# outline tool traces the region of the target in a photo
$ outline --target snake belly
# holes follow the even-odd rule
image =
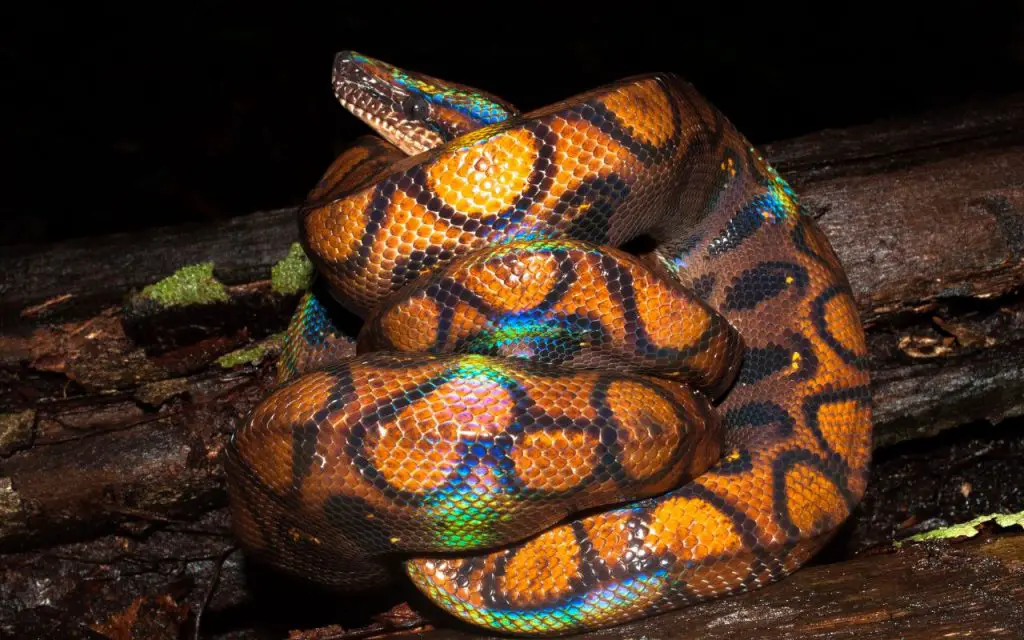
[[[297,575],[347,589],[373,588],[393,579],[389,563],[397,556],[415,585],[438,606],[473,625],[519,635],[555,635],[605,627],[769,584],[801,567],[827,542],[864,494],[871,448],[871,405],[864,333],[841,261],[788,184],[718,111],[678,76],[662,73],[631,77],[522,115],[494,96],[346,52],[336,59],[336,89],[352,79],[366,91],[341,95],[343,104],[388,139],[363,139],[339,157],[300,212],[300,235],[329,296],[305,298],[293,321],[278,386],[231,439],[226,460],[235,528],[247,551]],[[337,303],[363,320],[356,357],[336,357],[340,333],[324,309]]]

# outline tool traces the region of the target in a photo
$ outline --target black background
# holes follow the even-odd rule
[[[755,144],[1002,95],[1024,89],[1024,10],[1021,2],[923,3],[636,3],[453,4],[441,2],[391,3],[364,1],[302,6],[229,3],[25,5],[3,18],[2,63],[4,191],[0,203],[0,244],[35,243],[170,224],[207,221],[298,203],[346,142],[367,129],[335,103],[329,86],[333,53],[350,48],[404,67],[492,91],[528,110],[621,77],[654,70],[676,71],[697,85]]]

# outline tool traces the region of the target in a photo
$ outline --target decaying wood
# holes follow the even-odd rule
[[[298,295],[276,293],[268,280],[271,266],[284,257],[296,236],[293,209],[253,215],[211,227],[185,227],[37,247],[5,249],[0,260],[0,548],[6,578],[38,586],[0,593],[0,631],[9,632],[14,624],[68,624],[43,603],[90,597],[85,587],[26,597],[54,572],[85,578],[88,572],[65,565],[67,552],[89,557],[102,582],[134,572],[135,549],[160,536],[174,536],[165,553],[138,571],[146,583],[81,611],[98,620],[120,612],[111,629],[134,616],[181,626],[201,608],[216,565],[230,550],[230,537],[222,520],[225,499],[219,455],[227,434],[266,392],[271,380],[274,345],[248,363],[221,366],[216,359],[282,330]],[[869,331],[878,447],[919,440],[960,425],[1001,421],[1024,415],[1024,95],[998,103],[841,131],[827,131],[766,147],[769,158],[789,178],[826,231],[845,265]],[[144,303],[130,294],[186,265],[210,261],[228,291],[225,301],[170,309]],[[755,614],[759,599],[737,609],[724,609],[740,620]],[[181,532],[196,520],[209,522],[215,533]],[[788,606],[795,613],[822,609],[798,597]],[[819,637],[808,628],[785,637]]]
[[[415,629],[427,640],[464,640],[489,637],[440,617],[424,617],[400,602],[407,593],[399,591],[366,607],[366,601],[278,587],[260,610],[246,595],[247,578],[241,556],[223,532],[228,515],[221,509],[190,525],[173,524],[148,535],[136,532],[102,537],[89,543],[58,546],[41,553],[11,554],[1,559],[0,597],[5,604],[19,603],[20,611],[0,619],[0,635],[12,638],[73,637],[171,639],[194,636],[198,625],[204,637],[288,637],[298,640],[380,638]],[[901,547],[888,546],[846,562],[808,567],[778,583],[735,597],[700,604],[616,628],[575,636],[579,640],[596,640],[604,638],[804,640],[853,637],[866,639],[1024,638],[1024,534],[987,526],[976,538],[907,543]],[[308,627],[319,622],[319,628],[288,633],[297,626]]]

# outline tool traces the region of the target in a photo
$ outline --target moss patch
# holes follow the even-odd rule
[[[282,332],[271,336],[262,341],[226,354],[217,359],[216,363],[222,367],[227,369],[244,364],[250,364],[255,365],[260,363],[265,356],[272,351],[279,350],[283,343],[284,335]]]
[[[227,301],[228,297],[225,287],[213,275],[214,264],[210,262],[186,266],[160,281],[144,288],[141,295],[151,299],[162,306],[179,306]]]
[[[255,365],[259,363],[266,354],[267,350],[266,345],[260,343],[225,354],[216,360],[217,364],[224,368],[231,368],[247,363]]]
[[[994,521],[997,526],[1004,528],[1015,526],[1024,527],[1024,511],[1011,514],[993,514],[981,516],[966,522],[933,530],[912,536],[905,540],[896,542],[895,546],[900,547],[905,541],[923,541],[976,536],[979,531],[977,527],[987,522]]]
[[[274,291],[283,294],[290,294],[300,292],[309,288],[312,284],[314,272],[314,267],[305,254],[299,243],[292,243],[287,256],[272,267],[271,274],[272,287]]]

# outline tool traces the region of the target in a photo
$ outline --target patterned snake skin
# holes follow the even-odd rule
[[[341,104],[382,134],[360,139],[336,160],[299,213],[303,244],[331,296],[307,295],[292,322],[277,387],[230,440],[227,461],[233,517],[239,537],[249,553],[304,578],[351,590],[385,586],[401,568],[434,603],[465,621],[499,632],[552,635],[604,627],[767,584],[801,567],[832,535],[864,493],[871,446],[871,408],[863,331],[842,266],[817,224],[801,210],[793,191],[717,110],[674,74],[631,77],[523,115],[494,96],[345,52],[335,60],[334,87]],[[329,315],[333,305],[361,319],[357,356],[339,357],[342,335]]]

